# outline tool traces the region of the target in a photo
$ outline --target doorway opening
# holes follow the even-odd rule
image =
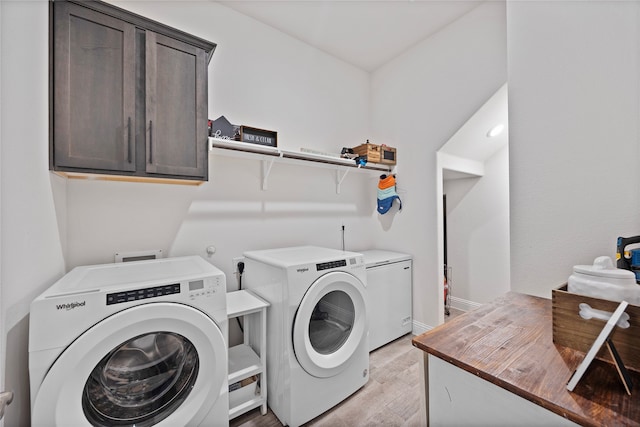
[[[440,205],[438,209],[438,251],[440,295],[443,300],[439,314],[441,324],[451,311],[468,311],[490,301],[510,289],[509,186],[507,89],[506,83],[473,115],[437,153],[437,200]],[[491,131],[498,123],[503,125],[502,133],[491,136]]]

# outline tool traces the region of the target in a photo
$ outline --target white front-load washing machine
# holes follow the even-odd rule
[[[297,247],[245,252],[245,267],[242,284],[271,303],[267,318],[267,351],[268,405],[283,424],[296,427],[316,417],[339,403],[365,385],[369,377],[368,324],[366,302],[366,275],[364,259],[361,254],[319,247]]]
[[[197,426],[228,426],[228,411],[226,286],[224,273],[198,256],[76,267],[31,303],[29,342],[29,364],[33,426]]]

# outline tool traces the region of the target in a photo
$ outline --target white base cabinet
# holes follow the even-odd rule
[[[536,404],[438,358],[428,354],[428,426],[484,426],[507,427],[516,426],[547,427],[576,426],[579,425]]]

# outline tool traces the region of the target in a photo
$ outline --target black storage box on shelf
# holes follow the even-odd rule
[[[273,147],[277,147],[277,132],[273,131],[256,128],[242,125],[239,129],[239,141],[244,142],[255,144]]]

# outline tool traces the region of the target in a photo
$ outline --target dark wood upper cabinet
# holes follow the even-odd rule
[[[203,50],[162,35],[146,31],[146,124],[147,172],[177,175],[202,176],[206,169],[207,152],[200,149],[198,144],[185,142],[207,140],[207,116],[206,55]],[[184,144],[176,144],[176,141],[184,141]]]
[[[215,48],[214,44],[102,2],[92,1],[53,1],[52,5],[51,114],[50,168],[61,173],[102,174],[135,178],[163,178],[202,181],[208,180],[207,103],[207,65]]]
[[[135,27],[128,23],[74,4],[62,2],[56,4],[55,16],[54,69],[54,156],[57,166],[73,168],[84,168],[114,171],[135,171],[135,162],[132,151],[133,138],[132,131],[135,124],[135,78],[134,57]]]

